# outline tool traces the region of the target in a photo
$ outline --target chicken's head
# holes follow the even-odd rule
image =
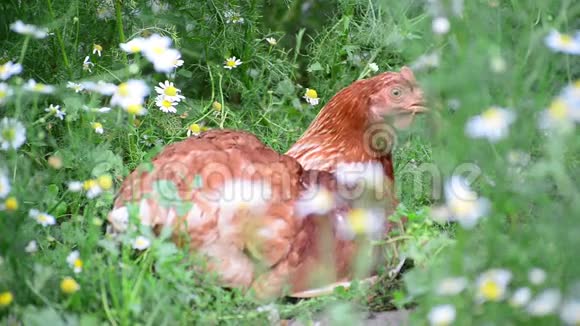
[[[369,99],[370,119],[376,121],[386,119],[391,120],[394,126],[398,128],[405,128],[409,126],[415,115],[426,111],[423,92],[417,82],[412,71],[408,67],[404,67],[398,72],[387,72],[372,78],[367,81],[371,86],[373,92]]]

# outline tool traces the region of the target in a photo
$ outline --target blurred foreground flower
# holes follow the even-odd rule
[[[305,217],[312,214],[319,215],[323,215],[328,213],[334,206],[334,197],[332,193],[327,189],[323,187],[315,186],[303,191],[300,197],[295,204],[296,214],[300,217]]]
[[[499,107],[491,107],[480,115],[470,118],[467,122],[465,131],[468,136],[474,138],[487,138],[490,142],[495,142],[506,137],[509,131],[509,127],[515,120],[515,113],[507,109]]]
[[[81,272],[83,267],[83,262],[80,258],[80,254],[78,250],[74,250],[68,255],[66,259],[67,263],[74,271],[74,273],[78,273],[77,274]]]
[[[144,103],[145,99],[149,94],[149,88],[144,81],[135,79],[131,79],[118,85],[115,90],[111,99],[111,105],[119,106],[131,113],[141,110],[135,110],[134,106],[138,106],[142,108],[141,105]]]
[[[54,225],[56,222],[55,217],[47,213],[41,212],[35,209],[31,209],[29,212],[29,216],[35,220],[36,220],[38,224],[42,225],[44,227],[51,225]]]
[[[443,35],[444,34],[448,33],[450,29],[450,24],[449,20],[445,17],[437,17],[433,19],[432,24],[432,29],[435,34]]]
[[[37,93],[44,94],[50,94],[54,92],[55,90],[54,86],[41,83],[37,83],[34,79],[29,79],[23,87],[25,90]]]
[[[456,295],[462,292],[466,288],[467,284],[467,279],[464,277],[449,277],[441,280],[438,284],[436,292],[438,295],[445,296],[451,296]]]
[[[531,298],[532,294],[530,288],[526,287],[521,287],[523,288],[518,288],[513,294],[509,300],[509,304],[514,307],[521,307],[527,304]]]
[[[276,39],[272,37],[269,37],[265,39],[267,43],[268,42],[271,46],[273,46],[277,45],[277,41]]]
[[[4,203],[0,204],[0,211],[4,211],[3,210],[10,212],[13,212],[17,210],[19,206],[19,204],[17,198],[13,196],[9,197],[5,199]]]
[[[505,269],[490,269],[479,276],[477,280],[476,279],[477,292],[476,296],[478,300],[482,302],[489,301],[493,301],[495,302],[504,299],[507,291],[507,287],[512,277],[512,273]]]
[[[60,284],[61,291],[66,294],[71,295],[69,294],[73,294],[76,292],[80,289],[80,286],[74,278],[70,277],[64,277]]]
[[[472,190],[467,182],[464,178],[457,176],[452,176],[446,183],[444,189],[446,204],[441,207],[436,207],[432,209],[432,215],[433,219],[439,222],[456,221],[463,227],[467,229],[471,229],[476,225],[478,220],[487,214],[490,208],[490,203],[488,199],[480,197]]]
[[[433,307],[429,313],[427,317],[431,326],[446,326],[451,325],[454,321],[456,317],[456,310],[454,306],[449,304],[444,304],[446,305],[441,305]]]
[[[560,313],[560,317],[563,322],[567,325],[580,325],[580,300],[574,300],[572,301],[568,301],[563,304]]]
[[[542,269],[538,268],[533,268],[529,271],[528,276],[529,282],[535,285],[539,285],[543,284],[547,277],[547,276],[546,272]]]
[[[91,125],[92,129],[98,134],[102,134],[104,133],[104,129],[102,124],[99,122],[92,122]]]
[[[12,303],[14,298],[12,293],[9,291],[5,291],[0,293],[0,308],[3,307],[5,307],[11,304]]]
[[[537,295],[528,305],[526,309],[529,314],[533,316],[545,316],[554,313],[557,309],[560,303],[561,299],[561,295],[559,289],[547,289]]]
[[[363,235],[373,239],[380,237],[384,230],[385,224],[385,218],[384,211],[379,209],[371,209],[355,208],[346,213],[346,215],[338,220],[337,229],[337,233],[339,237],[345,240],[351,240],[358,236]]]
[[[24,250],[25,250],[26,253],[32,254],[37,252],[38,250],[38,246],[36,241],[35,240],[31,240],[26,246]]]
[[[40,39],[44,38],[48,36],[48,29],[35,26],[36,25],[27,24],[23,23],[20,19],[10,25],[10,29],[15,32],[24,35],[32,36],[35,38]]]
[[[0,198],[4,198],[10,193],[11,189],[10,181],[8,177],[5,172],[0,170]]]
[[[4,117],[0,122],[0,149],[4,150],[13,149],[18,149],[25,143],[26,139],[26,130],[23,124],[19,121],[15,119]]]
[[[13,94],[13,92],[12,88],[7,85],[9,84],[4,83],[0,83],[0,106],[4,105],[7,101],[9,97]]]
[[[6,80],[10,78],[10,77],[14,75],[19,74],[22,72],[22,65],[19,63],[14,63],[10,61],[9,61],[1,65],[0,66],[0,79],[2,80]]]
[[[561,52],[574,55],[580,55],[580,32],[576,32],[576,34],[574,37],[570,35],[561,33],[556,30],[552,30],[545,38],[545,42],[548,47],[553,50],[557,52]]]

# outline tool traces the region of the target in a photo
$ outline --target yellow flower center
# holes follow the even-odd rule
[[[97,186],[98,186],[98,184],[97,180],[93,179],[91,179],[83,182],[83,189],[87,191]]]
[[[135,243],[135,247],[141,248],[146,247],[147,247],[147,243],[145,239],[139,238],[137,239],[136,239]]]
[[[111,189],[113,185],[113,181],[111,176],[109,175],[103,175],[99,177],[98,176],[97,182],[100,187],[105,190],[107,190]]]
[[[37,220],[42,223],[44,223],[48,222],[49,218],[46,214],[42,214],[42,213],[37,216]]]
[[[576,80],[573,84],[573,88],[577,90],[580,90],[580,80]]]
[[[102,46],[98,44],[94,44],[93,49],[97,51],[101,51],[103,50]]]
[[[189,126],[189,130],[193,133],[195,134],[199,134],[201,131],[201,126],[200,128],[199,124],[194,123]]]
[[[555,99],[551,104],[548,110],[551,117],[555,120],[564,120],[567,116],[568,111],[566,103],[561,99]]]
[[[98,129],[102,129],[103,128],[102,124],[98,122],[94,122],[93,124],[92,122],[92,127],[96,130]]]
[[[83,265],[83,261],[79,258],[78,258],[74,261],[73,265],[75,268],[82,269]]]
[[[45,89],[45,85],[41,83],[36,83],[38,84],[35,84],[33,88],[35,91],[39,91],[39,92],[44,90]]]
[[[141,113],[142,111],[142,106],[139,104],[132,104],[127,107],[127,112],[130,114],[136,115]]]
[[[212,104],[212,108],[217,111],[221,111],[222,109],[222,104],[216,101],[215,100]]]
[[[0,65],[0,73],[6,73],[8,70],[6,63],[5,65]]]
[[[164,99],[161,104],[162,104],[163,107],[168,108],[172,107],[173,105],[173,103],[171,101]]]
[[[309,98],[314,99],[318,98],[318,94],[317,94],[316,90],[312,89],[308,89],[306,92],[305,96]]]
[[[6,92],[2,90],[0,90],[0,100],[6,97],[7,96],[7,92]]]
[[[177,88],[171,85],[164,89],[164,94],[168,96],[176,96],[177,94]]]
[[[13,295],[11,292],[7,291],[5,292],[0,293],[0,307],[4,307],[9,305],[12,303],[13,299]]]
[[[359,209],[354,209],[350,211],[347,215],[347,219],[351,227],[351,228],[355,234],[361,234],[365,232],[367,228],[367,217],[365,212],[364,209],[357,208]]]
[[[457,199],[450,203],[449,207],[455,216],[458,217],[469,215],[474,209],[475,207],[475,202],[473,201],[465,200],[461,200]]]
[[[566,34],[561,34],[560,37],[560,41],[562,45],[567,46],[571,45],[573,42],[573,40],[571,36]]]
[[[120,83],[122,84],[118,85],[118,93],[122,96],[124,97],[129,96],[129,87],[127,83]]]
[[[16,211],[18,208],[18,202],[16,198],[14,197],[8,197],[5,202],[5,207],[7,211]]]
[[[5,140],[9,141],[13,141],[15,139],[16,131],[14,128],[8,128],[4,130],[2,130],[2,136]]]
[[[495,108],[490,108],[488,109],[482,113],[482,117],[486,120],[490,121],[497,121],[501,120],[501,114],[499,110]]]
[[[500,299],[501,297],[502,291],[500,287],[497,283],[492,280],[485,280],[480,286],[480,292],[485,299],[492,301],[496,301]]]
[[[160,46],[157,46],[153,47],[153,52],[157,54],[162,54],[165,50],[165,48]]]
[[[70,277],[65,277],[62,281],[60,285],[62,292],[66,294],[72,294],[78,291],[80,288],[79,284],[72,278]]]

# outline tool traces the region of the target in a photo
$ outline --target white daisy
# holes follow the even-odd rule
[[[106,82],[99,80],[98,82],[88,81],[84,81],[80,83],[82,87],[88,91],[92,92],[96,92],[102,95],[107,96],[113,95],[117,89],[117,87],[115,84]]]
[[[129,109],[129,106],[139,104],[139,105],[144,103],[144,99],[149,93],[149,88],[144,81],[140,80],[131,79],[126,82],[122,83],[117,86],[113,95],[111,99],[111,105],[117,105],[125,109]]]
[[[76,92],[74,93],[78,93],[84,90],[84,88],[82,84],[78,83],[70,82],[71,81],[67,82],[67,88],[72,89]]]
[[[444,304],[446,305],[441,305],[433,307],[430,311],[427,317],[431,326],[446,326],[450,325],[455,321],[456,315],[456,310],[454,306],[450,304]]]
[[[168,99],[161,95],[162,96],[157,96],[156,99],[155,103],[163,113],[176,113],[177,111],[175,107],[177,104],[177,102],[174,102]]]
[[[151,243],[151,241],[147,238],[143,236],[137,236],[133,242],[133,248],[137,250],[144,250],[150,247]]]
[[[435,34],[443,35],[444,34],[448,33],[450,29],[450,24],[449,20],[445,17],[436,17],[432,22],[432,29]]]
[[[188,128],[187,133],[188,138],[189,137],[193,135],[194,136],[198,136],[201,134],[202,130],[200,125],[196,123],[192,123]]]
[[[92,128],[94,129],[95,133],[99,134],[103,134],[104,133],[104,129],[103,125],[99,122],[92,122],[91,125]]]
[[[83,182],[77,181],[69,181],[67,185],[69,191],[74,192],[80,192],[83,188]]]
[[[580,122],[580,102],[577,103],[578,99],[573,97],[568,93],[557,97],[552,101],[548,108],[540,113],[539,118],[539,127],[543,129],[565,129],[572,126],[574,122]]]
[[[45,94],[49,94],[53,93],[55,89],[54,86],[41,83],[37,83],[34,79],[29,79],[25,85],[24,83],[24,88],[25,90],[37,93]]]
[[[242,24],[244,23],[244,19],[245,18],[241,17],[240,13],[234,10],[230,9],[224,12],[224,16],[226,19],[226,23],[231,24],[229,23],[238,24]]]
[[[93,47],[92,54],[94,54],[96,53],[100,58],[103,50],[103,49],[101,45],[97,44],[93,44]]]
[[[550,288],[545,290],[540,293],[527,305],[526,309],[529,314],[533,316],[545,316],[554,313],[557,309],[561,301],[561,295],[559,290],[554,288]]]
[[[438,67],[440,64],[440,54],[437,52],[431,52],[433,53],[429,53],[422,55],[415,60],[410,66],[413,71],[418,71]]]
[[[297,216],[302,217],[306,217],[312,214],[318,215],[322,215],[326,214],[333,209],[335,201],[334,196],[326,187],[315,186],[307,189],[301,193],[299,198],[296,202],[294,206]]]
[[[48,29],[44,28],[41,28],[34,25],[28,24],[23,23],[22,21],[18,20],[10,25],[10,29],[15,32],[24,35],[32,36],[35,38],[40,39],[44,38],[48,36]]]
[[[231,70],[238,67],[239,66],[243,63],[240,59],[237,59],[234,55],[233,57],[226,59],[226,60],[223,67],[226,69]]]
[[[468,136],[474,138],[487,138],[490,142],[495,142],[506,137],[509,131],[509,127],[515,120],[515,113],[507,109],[499,107],[491,107],[480,115],[470,118],[467,122],[465,131]]]
[[[29,216],[35,220],[41,225],[45,227],[50,225],[54,225],[56,222],[55,218],[53,216],[43,212],[41,212],[35,209],[31,209],[29,212]]]
[[[530,288],[526,287],[521,287],[523,288],[518,288],[513,294],[509,300],[509,304],[514,307],[521,307],[527,304],[531,298],[532,294]]]
[[[184,64],[184,60],[181,59],[181,54],[178,54],[176,58],[175,56],[173,63],[173,67],[176,68],[182,66]]]
[[[23,124],[19,121],[15,119],[4,117],[0,122],[0,149],[4,150],[13,149],[17,149],[25,143],[26,139],[26,130]]]
[[[548,47],[554,51],[559,52],[575,55],[580,55],[580,32],[577,32],[574,37],[570,35],[566,34],[562,34],[555,30],[551,30],[549,34],[545,38],[545,43]]]
[[[12,88],[9,87],[8,84],[4,83],[0,83],[0,106],[4,105],[7,101],[7,100],[13,93]]]
[[[448,277],[443,279],[438,283],[436,291],[437,294],[443,296],[451,296],[456,295],[462,292],[467,286],[467,279],[464,277]]]
[[[547,277],[547,274],[543,269],[539,268],[533,268],[529,271],[528,276],[528,280],[534,285],[540,285],[544,283]]]
[[[78,250],[74,250],[67,256],[66,261],[69,266],[69,267],[73,268],[75,274],[76,272],[77,274],[81,272],[83,267],[83,262],[80,258],[80,254]]]
[[[10,78],[10,77],[14,75],[19,74],[22,72],[22,65],[19,63],[14,63],[10,61],[9,61],[0,66],[0,79],[2,80],[6,80]]]
[[[376,63],[372,62],[368,64],[368,67],[371,72],[375,73],[379,71],[379,67]]]
[[[90,57],[88,56],[87,55],[84,59],[83,64],[83,70],[87,71],[91,73],[92,73],[92,67],[95,65],[90,61]]]
[[[131,40],[126,43],[122,43],[120,44],[120,48],[124,51],[128,53],[137,53],[141,52],[144,48],[146,44],[146,40],[144,38],[138,37]]]
[[[308,103],[314,106],[315,104],[316,106],[319,102],[319,98],[316,90],[308,88],[307,88],[305,93],[303,97],[306,101]]]
[[[60,110],[60,106],[58,105],[56,105],[50,104],[48,108],[45,109],[45,112],[52,114],[56,117],[61,120],[64,120],[64,118],[66,114],[64,111]]]
[[[568,301],[563,304],[560,311],[560,317],[563,322],[567,325],[580,325],[580,300],[571,300],[573,301]]]
[[[90,179],[83,182],[83,188],[86,192],[86,194],[87,198],[92,199],[100,195],[103,191],[103,190],[96,179]]]
[[[508,270],[504,269],[490,269],[479,276],[476,282],[476,296],[478,300],[482,302],[487,301],[499,301],[505,298],[507,287],[512,277],[512,273]]]
[[[265,39],[267,43],[268,42],[271,46],[273,46],[277,45],[277,41],[276,39],[272,37],[269,37]]]
[[[181,90],[175,87],[173,83],[167,80],[163,83],[159,82],[159,87],[155,86],[155,91],[160,95],[164,97],[164,99],[174,102],[179,102],[183,99],[185,99],[185,97],[180,94]]]
[[[463,228],[470,229],[476,225],[478,220],[486,215],[490,208],[490,202],[485,198],[479,197],[476,192],[472,191],[468,183],[464,178],[457,176],[452,176],[446,183],[444,189],[446,203],[444,207],[440,207],[432,209],[432,217],[438,221],[457,221]]]
[[[10,193],[11,189],[11,187],[10,182],[8,177],[4,172],[0,170],[0,198],[4,198]]]
[[[37,242],[34,240],[33,240],[29,242],[24,249],[26,253],[32,254],[37,252],[38,250]]]

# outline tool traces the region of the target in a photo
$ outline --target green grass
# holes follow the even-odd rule
[[[26,126],[26,144],[17,150],[0,151],[0,169],[7,172],[19,208],[14,212],[0,211],[0,294],[8,290],[15,298],[7,307],[0,307],[0,323],[97,325],[218,324],[269,324],[266,314],[255,310],[261,304],[248,300],[240,291],[220,289],[211,275],[200,274],[191,268],[204,262],[170,242],[165,234],[155,239],[150,249],[140,255],[132,250],[129,236],[120,248],[104,236],[104,221],[115,197],[112,191],[93,199],[67,190],[67,182],[110,174],[116,187],[131,170],[154,156],[166,144],[185,139],[188,125],[198,122],[209,128],[228,128],[249,130],[277,151],[284,152],[298,139],[322,106],[340,89],[369,74],[366,64],[376,61],[381,71],[396,70],[429,53],[440,53],[439,67],[414,71],[429,99],[432,112],[418,119],[411,129],[400,134],[394,156],[401,213],[409,217],[406,233],[391,235],[395,242],[382,245],[389,263],[382,270],[380,283],[373,289],[338,290],[333,296],[301,301],[281,299],[274,303],[281,317],[308,321],[320,311],[346,321],[350,311],[380,310],[415,306],[413,324],[427,324],[427,313],[436,305],[452,302],[457,310],[457,324],[557,324],[557,311],[539,318],[501,302],[474,306],[475,279],[488,268],[506,268],[513,274],[508,293],[520,286],[530,286],[526,278],[529,268],[540,267],[549,274],[545,285],[531,286],[534,295],[549,287],[558,288],[566,299],[573,298],[580,271],[577,256],[580,208],[578,182],[580,144],[577,131],[547,136],[536,127],[539,114],[565,86],[580,77],[579,57],[555,53],[545,46],[543,39],[552,28],[571,33],[579,27],[580,6],[572,1],[465,1],[461,15],[452,14],[455,1],[433,1],[442,7],[429,7],[425,1],[364,0],[318,1],[171,1],[171,9],[154,13],[149,1],[94,1],[30,0],[23,4],[14,0],[0,3],[0,62],[21,62],[25,71],[7,81],[15,92],[0,109],[0,117],[15,117]],[[119,50],[118,43],[154,33],[170,36],[185,62],[171,79],[187,99],[177,106],[178,114],[164,114],[149,100],[148,113],[136,122],[118,107],[105,114],[84,111],[83,107],[96,108],[109,104],[99,97],[65,89],[66,81],[101,80],[118,83],[131,77],[145,79],[150,86],[166,80],[141,57],[137,74],[128,69],[135,57]],[[430,219],[429,207],[442,203],[441,185],[422,172],[434,167],[444,181],[466,162],[482,171],[473,188],[492,202],[492,210],[473,231],[449,224],[438,225]],[[497,143],[465,137],[465,122],[493,104],[511,108],[518,115],[507,138]],[[469,289],[453,297],[438,296],[434,290],[443,277],[456,275],[469,279]],[[17,19],[50,29],[50,37],[36,41],[10,31],[9,25]],[[54,95],[31,95],[20,88],[30,78],[60,87]],[[531,162],[517,175],[510,172],[508,155],[516,149],[531,154]],[[389,277],[388,270],[402,256],[413,258],[416,267],[397,280]],[[55,215],[58,225],[42,228],[27,215],[34,208]],[[434,15],[448,16],[452,27],[446,35],[435,35],[430,27]],[[82,273],[74,274],[65,259],[72,250],[79,250],[84,264]],[[64,276],[74,276],[81,289],[73,295],[62,294],[59,284]],[[306,88],[317,89],[322,104],[312,108],[301,99]],[[59,104],[67,113],[64,122],[43,112],[49,104]],[[240,57],[244,64],[230,72],[222,67],[226,57]],[[227,24],[225,14],[228,9],[239,11],[245,23]],[[30,255],[23,250],[32,239],[38,242],[38,252]],[[494,71],[490,63],[500,57],[506,64],[504,71]],[[90,72],[83,70],[82,63],[87,54],[95,65]],[[106,130],[99,136],[90,126],[97,120]],[[103,45],[103,57],[91,53],[93,44]],[[97,17],[110,4],[111,16],[105,20]],[[214,100],[224,104],[219,114],[212,107]],[[279,44],[271,47],[264,38],[275,37]],[[63,163],[59,168],[49,162],[56,157]],[[450,103],[460,103],[455,111]]]

